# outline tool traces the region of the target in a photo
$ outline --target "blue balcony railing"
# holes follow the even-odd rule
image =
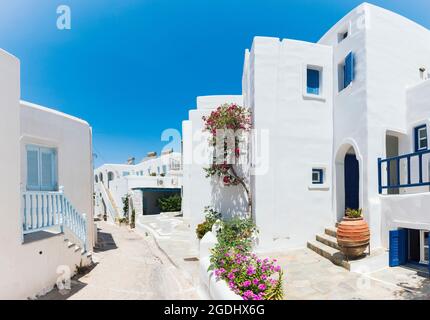
[[[394,157],[384,159],[378,158],[378,189],[380,194],[382,194],[384,189],[390,190],[394,189],[426,186],[430,186],[430,181],[424,181],[423,176],[423,156],[430,154],[430,149],[418,152],[412,153]],[[406,164],[406,171],[403,170],[403,180],[401,176],[401,165],[402,159]],[[383,167],[384,163],[386,167],[386,184],[383,183]]]

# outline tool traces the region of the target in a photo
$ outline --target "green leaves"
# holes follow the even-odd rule
[[[209,207],[205,207],[205,221],[198,225],[196,229],[196,234],[198,238],[198,239],[202,239],[206,233],[212,230],[212,228],[216,221],[221,219],[222,217],[221,213],[218,212],[208,206]]]
[[[173,195],[173,196],[161,198],[158,199],[157,202],[158,207],[160,208],[162,212],[172,212],[181,211],[181,196],[179,195]]]
[[[266,300],[283,300],[284,295],[283,288],[283,270],[279,271],[278,281],[268,289],[268,290],[265,297]]]

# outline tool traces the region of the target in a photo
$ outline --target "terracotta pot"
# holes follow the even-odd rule
[[[342,222],[339,223],[337,231],[337,241],[340,248],[343,253],[349,258],[357,258],[363,255],[364,252],[368,246],[370,241],[370,233],[368,225],[364,220],[363,217],[358,218],[354,218],[344,217]]]

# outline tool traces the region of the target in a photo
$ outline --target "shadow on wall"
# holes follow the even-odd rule
[[[212,198],[212,202],[214,209],[222,214],[224,218],[238,217],[247,217],[247,196],[245,191],[242,186],[224,186],[222,182],[219,177],[211,177]]]

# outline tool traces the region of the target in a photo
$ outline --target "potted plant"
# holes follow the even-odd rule
[[[370,242],[370,232],[369,227],[362,215],[362,209],[351,209],[347,208],[345,217],[339,224],[337,231],[337,242],[342,252],[348,259],[350,258],[354,259],[359,257],[363,255]]]

